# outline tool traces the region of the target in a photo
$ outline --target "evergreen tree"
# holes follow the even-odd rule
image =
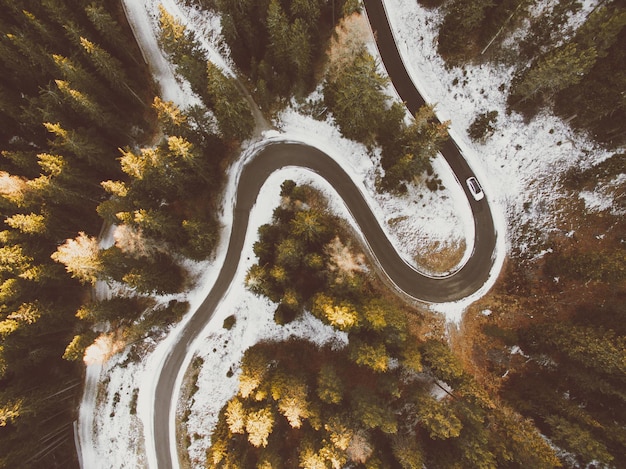
[[[538,93],[552,95],[570,86],[577,84],[593,65],[597,57],[597,52],[595,48],[580,49],[575,43],[570,43],[562,47],[552,50],[543,56],[517,79],[512,88],[510,101],[514,103],[518,100],[527,100]]]
[[[410,435],[398,435],[393,439],[392,448],[393,453],[403,469],[421,469],[424,465],[423,455],[419,444],[415,437]]]
[[[12,228],[17,230],[24,234],[31,235],[44,235],[47,230],[47,221],[44,215],[33,213],[28,214],[16,214],[5,219],[5,223]]]
[[[312,312],[316,316],[334,327],[341,330],[348,331],[357,326],[359,322],[359,315],[352,304],[346,301],[337,304],[333,298],[321,293],[314,298]]]
[[[115,20],[109,11],[105,7],[97,2],[93,2],[85,7],[85,12],[90,22],[114,49],[117,54],[130,58],[134,63],[140,63],[128,49],[128,44],[124,39],[125,35],[120,26]]]
[[[324,217],[318,212],[312,209],[297,212],[291,223],[291,230],[294,236],[303,239],[306,244],[311,247],[320,246],[324,244],[330,240],[330,235],[328,227],[325,223]]]
[[[371,390],[364,387],[359,387],[352,390],[351,395],[351,409],[356,419],[367,429],[379,429],[384,433],[389,434],[393,434],[397,433],[397,424],[396,417],[389,407],[388,403],[385,402]]]
[[[229,431],[234,434],[244,434],[247,417],[243,402],[236,396],[227,403],[226,410],[226,421],[228,424]]]
[[[267,446],[268,442],[268,438],[273,429],[274,421],[274,416],[272,410],[268,407],[264,407],[257,411],[251,412],[248,415],[246,422],[246,431],[248,435],[248,441],[255,447]]]
[[[208,86],[207,91],[213,104],[213,110],[216,116],[219,129],[223,136],[228,139],[244,140],[251,136],[254,126],[254,120],[247,101],[238,88],[236,84],[235,79],[226,77],[214,64],[208,61],[207,66]]]
[[[292,428],[301,428],[303,419],[309,418],[309,412],[308,391],[306,381],[300,377],[281,373],[275,373],[272,379],[271,390],[271,396],[278,403],[277,407],[280,413],[285,417]]]
[[[206,92],[207,83],[208,79],[207,75],[205,55],[193,31],[189,31],[182,23],[166,10],[163,5],[159,5],[160,42],[165,52],[171,56],[173,61],[176,65],[177,72],[187,79],[193,91],[200,96],[208,107],[212,107],[212,102]]]
[[[390,357],[384,344],[379,342],[369,343],[353,336],[350,341],[349,350],[351,359],[358,365],[369,367],[376,372],[384,372],[388,370]]]
[[[345,386],[340,375],[339,375],[331,363],[323,365],[319,372],[317,379],[317,392],[320,399],[329,404],[338,404],[342,401],[345,390]]]
[[[600,38],[598,52],[598,59],[587,75],[577,84],[562,90],[556,97],[556,104],[555,109],[558,114],[569,121],[574,127],[591,132],[594,137],[602,142],[616,147],[626,140],[626,135],[620,125],[626,112],[626,104],[619,93],[626,87],[626,74],[622,67],[626,54],[621,46],[626,38],[626,28],[622,27],[616,36],[612,36],[626,13],[623,8],[605,20],[610,23],[600,31],[595,28],[587,28],[583,26],[577,35],[577,41],[589,46],[595,38]],[[599,24],[604,26],[604,14],[598,13]],[[611,40],[615,41],[610,45]]]
[[[377,65],[373,57],[363,48],[347,66],[332,70],[324,85],[324,99],[344,137],[371,144],[375,137],[375,132],[382,121],[386,105],[387,98],[383,92],[386,81],[377,71]]]
[[[242,360],[241,368],[242,372],[240,376],[239,392],[242,397],[246,398],[252,394],[260,385],[267,371],[267,356],[261,351],[253,349],[250,349],[246,351]]]
[[[110,54],[105,50],[96,44],[81,36],[80,43],[86,53],[91,60],[98,71],[111,85],[119,90],[123,90],[127,88],[128,78],[123,69],[121,62]]]
[[[454,0],[447,5],[444,20],[440,28],[438,39],[438,50],[441,55],[453,61],[459,60],[471,51],[472,46],[476,40],[476,35],[480,30],[488,8],[494,4],[491,0],[481,0],[477,1],[467,0]]]
[[[67,346],[63,355],[63,359],[70,361],[75,361],[82,360],[85,354],[85,350],[93,343],[96,337],[96,333],[91,331],[84,334],[75,335],[71,342]]]
[[[84,283],[95,284],[103,270],[103,266],[99,256],[99,249],[98,242],[95,238],[87,236],[83,231],[74,239],[68,239],[63,245],[59,246],[56,252],[51,255],[52,259],[65,265],[66,270],[75,278]]]
[[[402,124],[397,127],[393,138],[389,139],[383,137],[382,141],[383,151],[381,162],[385,171],[383,182],[383,187],[390,190],[397,189],[404,182],[410,182],[416,177],[426,172],[432,172],[431,161],[435,156],[449,137],[448,132],[449,121],[439,123],[436,119],[433,106],[425,105],[420,108],[415,115],[412,123],[407,126]]]
[[[439,401],[429,396],[423,396],[418,406],[417,412],[419,417],[419,425],[423,427],[429,434],[432,439],[444,439],[455,438],[459,436],[463,427],[461,420],[456,416],[453,408],[449,403],[444,400]]]

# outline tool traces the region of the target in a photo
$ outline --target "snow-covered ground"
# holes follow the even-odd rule
[[[506,116],[504,96],[497,87],[508,84],[511,70],[476,66],[447,70],[435,53],[435,33],[439,15],[421,7],[415,0],[386,0],[387,8],[408,69],[427,101],[437,104],[439,118],[452,120],[451,132],[481,180],[494,213],[500,238],[493,281],[505,256],[507,245],[516,241],[518,233],[512,227],[530,222],[540,229],[550,226],[551,220],[546,208],[554,198],[556,175],[573,165],[587,164],[609,156],[571,133],[559,120],[549,116],[540,116],[526,126],[516,115]],[[332,189],[319,177],[303,170],[288,168],[272,176],[264,186],[252,214],[243,255],[235,280],[208,327],[192,348],[204,362],[196,383],[199,389],[191,401],[186,424],[191,440],[189,452],[194,467],[202,467],[210,433],[222,405],[236,392],[238,363],[245,349],[262,339],[295,336],[326,343],[331,341],[340,347],[346,338],[308,315],[287,327],[279,327],[273,323],[273,306],[248,292],[243,285],[245,272],[254,261],[252,246],[258,226],[270,220],[272,210],[279,202],[279,185],[286,178],[313,184],[325,193],[334,211],[348,217],[347,211]],[[152,402],[157,373],[168,350],[186,321],[187,316],[158,343],[151,339],[135,347],[142,352],[139,360],[129,348],[87,369],[89,383],[78,420],[83,468],[120,468],[155,467],[151,434]],[[413,262],[416,250],[434,241],[456,244],[466,241],[470,249],[473,237],[471,215],[461,190],[441,159],[435,162],[435,167],[447,190],[435,193],[419,188],[411,188],[407,196],[400,198],[377,194],[374,188],[376,168],[364,146],[343,139],[330,122],[318,122],[291,109],[282,112],[276,123],[278,130],[265,134],[266,138],[305,141],[336,157],[354,176],[392,240],[407,261]],[[173,68],[159,51],[155,36],[159,3],[197,33],[212,59],[228,72],[233,69],[216,31],[220,22],[214,17],[206,18],[175,0],[124,0],[125,5],[161,89],[162,96],[184,107],[197,102],[187,85],[174,77]],[[224,201],[222,242],[214,259],[192,266],[198,274],[197,288],[185,296],[192,313],[213,285],[225,253],[235,182],[245,156],[231,168]],[[466,135],[466,129],[477,112],[499,110],[498,131],[483,145],[474,144]],[[451,321],[458,321],[465,307],[487,289],[489,285],[465,302],[436,306]],[[236,323],[230,331],[223,328],[223,319],[231,315],[236,315]],[[250,142],[247,149],[248,156],[260,142]],[[103,340],[99,344],[110,351],[114,345]],[[586,200],[596,200],[590,194]]]
[[[529,222],[539,229],[549,229],[553,220],[545,209],[557,196],[557,178],[571,167],[588,167],[610,156],[611,152],[602,149],[584,137],[576,134],[560,119],[545,113],[541,114],[528,123],[524,123],[520,115],[506,113],[506,94],[513,72],[512,68],[488,65],[467,65],[462,68],[447,69],[443,61],[436,53],[436,34],[441,18],[437,11],[425,9],[413,0],[385,0],[392,28],[409,73],[427,102],[436,103],[436,112],[441,120],[451,120],[451,133],[479,177],[495,213],[505,215],[504,223],[510,233],[510,242],[515,242],[519,234],[515,230]],[[469,139],[466,130],[477,114],[493,110],[498,111],[497,130],[484,144],[476,144]],[[597,1],[585,2],[585,9],[592,8]]]

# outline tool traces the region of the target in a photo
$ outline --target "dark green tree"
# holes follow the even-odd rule
[[[387,80],[378,73],[376,60],[363,48],[347,65],[331,70],[324,86],[324,99],[342,133],[345,137],[369,144],[373,143],[376,136],[376,131],[382,121],[387,105],[387,96],[382,92]]]
[[[248,102],[238,87],[234,78],[226,77],[219,68],[209,61],[207,67],[208,86],[207,91],[213,103],[213,110],[215,114],[220,131],[226,139],[244,140],[251,136],[255,123]]]

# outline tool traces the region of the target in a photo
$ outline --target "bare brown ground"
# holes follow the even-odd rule
[[[456,268],[460,263],[467,248],[465,240],[452,240],[450,241],[435,241],[428,243],[424,246],[420,246],[419,252],[415,254],[414,258],[417,265],[422,267],[431,272],[444,273],[448,272]]]

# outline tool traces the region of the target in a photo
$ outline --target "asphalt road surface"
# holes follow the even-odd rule
[[[313,170],[327,180],[341,196],[358,224],[371,252],[382,270],[397,287],[414,298],[429,302],[447,302],[464,298],[481,288],[487,280],[493,263],[496,237],[492,216],[486,199],[476,202],[468,191],[465,180],[473,174],[455,143],[450,138],[441,151],[467,194],[474,217],[475,241],[471,255],[466,263],[452,275],[434,278],[421,274],[408,265],[398,254],[384,233],[362,195],[349,176],[333,159],[316,149],[300,143],[274,143],[266,146],[243,168],[238,185],[232,229],[226,256],[215,285],[180,335],[180,339],[166,358],[158,380],[154,404],[154,435],[159,469],[173,468],[170,446],[170,408],[175,384],[189,347],[211,318],[212,314],[229,287],[238,267],[247,229],[250,213],[260,189],[268,176],[276,170],[286,166],[299,166]],[[398,93],[413,114],[424,102],[411,81],[397,50],[380,0],[365,0],[366,9],[386,68]]]

